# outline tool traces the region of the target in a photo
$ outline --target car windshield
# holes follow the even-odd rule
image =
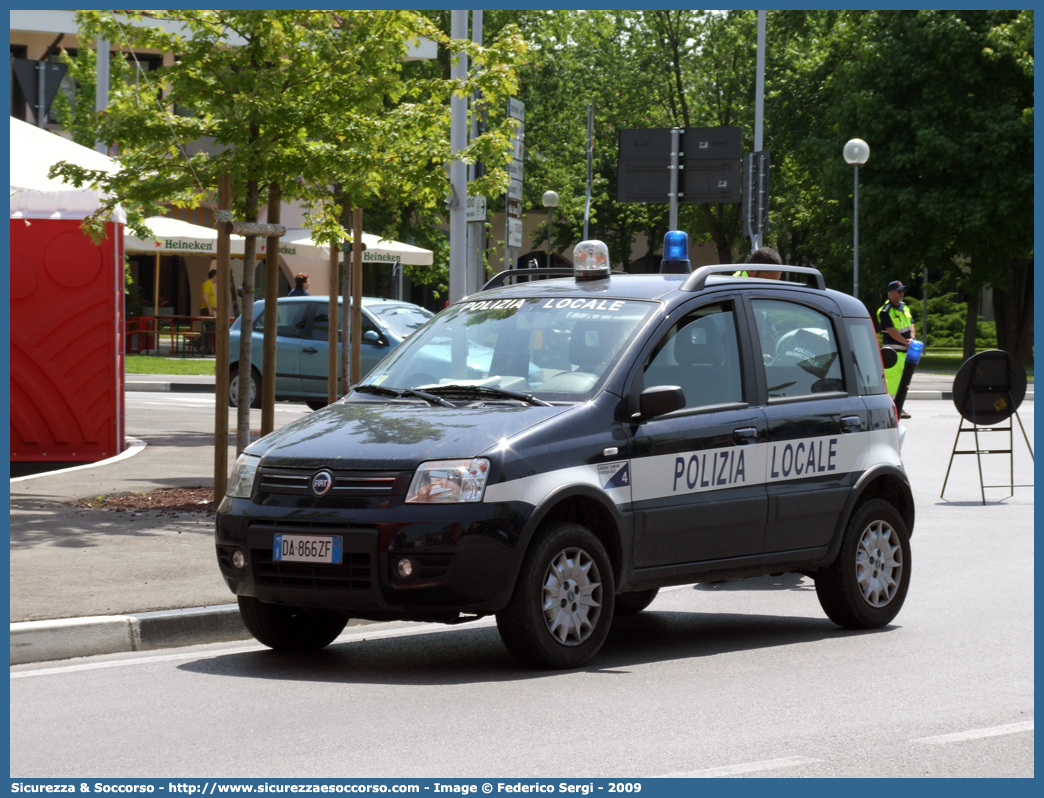
[[[609,375],[636,331],[657,307],[655,302],[601,298],[544,297],[469,301],[452,306],[437,316],[427,327],[401,345],[366,378],[365,384],[398,390],[440,386],[481,386],[532,395],[547,400],[574,401],[590,398]]]
[[[367,305],[366,309],[384,326],[399,338],[405,338],[413,333],[435,315],[426,309],[415,305],[386,303]]]

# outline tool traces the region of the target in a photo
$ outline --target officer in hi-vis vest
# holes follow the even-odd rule
[[[882,335],[882,345],[890,346],[897,351],[898,357],[897,363],[885,372],[889,394],[893,395],[896,406],[901,418],[911,418],[903,409],[903,406],[916,364],[907,361],[906,354],[910,341],[916,339],[916,332],[911,313],[904,301],[905,287],[899,280],[888,283],[888,301],[877,311],[879,328]]]

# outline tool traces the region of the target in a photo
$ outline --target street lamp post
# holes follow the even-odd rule
[[[843,151],[843,155],[847,163],[854,166],[855,180],[854,187],[854,247],[853,270],[853,296],[858,299],[859,287],[858,211],[858,192],[859,184],[858,173],[859,165],[867,162],[870,150],[866,142],[860,139],[852,139],[845,144]]]
[[[542,196],[542,205],[548,209],[548,234],[547,257],[547,266],[551,267],[551,243],[552,235],[551,231],[552,217],[552,209],[558,206],[559,202],[559,196],[554,190],[548,190]]]

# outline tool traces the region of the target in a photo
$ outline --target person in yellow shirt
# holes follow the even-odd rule
[[[217,269],[211,269],[208,274],[208,278],[202,285],[201,291],[200,316],[216,316],[216,289],[214,280],[217,274]]]

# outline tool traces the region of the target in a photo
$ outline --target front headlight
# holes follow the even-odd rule
[[[405,501],[409,503],[446,503],[481,502],[489,471],[489,460],[482,458],[457,460],[431,461],[421,464],[417,470],[411,484]]]
[[[261,458],[257,456],[245,454],[240,455],[234,466],[232,475],[227,487],[226,495],[231,498],[249,498],[251,495],[257,469]]]

